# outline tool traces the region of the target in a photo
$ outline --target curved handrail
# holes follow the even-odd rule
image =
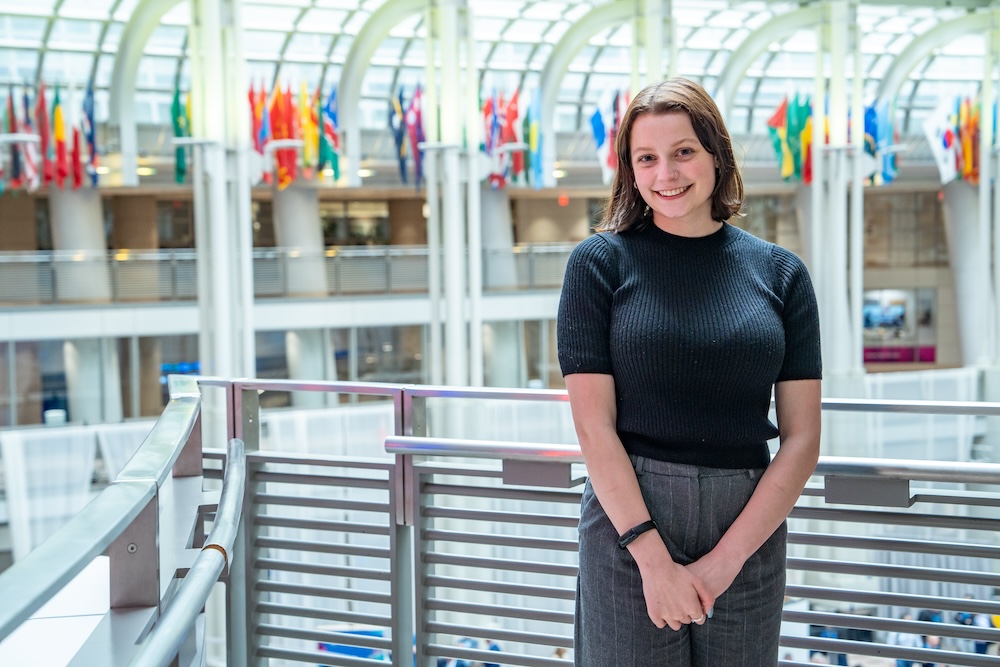
[[[168,473],[191,435],[200,410],[200,399],[195,378],[175,377],[170,379],[171,399],[161,416],[126,468],[111,484],[47,540],[0,575],[0,636],[0,640],[6,637],[40,608],[118,538],[156,494],[158,486]]]
[[[156,491],[155,484],[147,481],[116,484],[108,487],[50,538],[33,550],[24,558],[17,561],[0,576],[0,600],[5,601],[0,607],[0,640],[5,638],[27,620],[88,565],[94,558],[103,553],[137,516]]]
[[[218,578],[228,567],[229,555],[232,551],[241,516],[246,476],[245,446],[242,440],[234,438],[228,443],[222,491],[212,530],[205,545],[185,577],[178,591],[130,664],[143,667],[170,664],[187,636],[194,621],[201,612]]]

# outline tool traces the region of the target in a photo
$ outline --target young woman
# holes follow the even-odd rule
[[[600,232],[578,245],[569,260],[558,315],[558,349],[579,440],[590,474],[581,509],[575,659],[581,667],[748,667],[776,665],[785,576],[785,520],[815,467],[819,451],[821,359],[817,307],[808,272],[796,255],[733,227],[726,221],[739,214],[744,195],[729,136],[713,99],[696,83],[678,77],[646,88],[635,97],[623,117],[616,145],[619,167]],[[767,419],[773,389],[777,407],[777,426]],[[767,441],[779,436],[779,449],[771,462]]]

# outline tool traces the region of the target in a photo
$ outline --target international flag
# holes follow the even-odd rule
[[[35,118],[40,139],[39,148],[41,166],[42,182],[46,185],[52,181],[54,176],[54,170],[51,158],[50,132],[49,117],[45,93],[45,84],[41,81],[36,101]]]
[[[250,157],[249,164],[251,182],[255,183],[261,180],[266,180],[266,176],[269,172],[264,166],[264,156],[262,127],[264,115],[264,86],[263,81],[259,95],[256,91],[252,82],[248,92],[248,96],[251,124],[251,136],[253,148],[253,153]]]
[[[875,105],[877,135],[876,142],[878,149],[878,160],[883,184],[893,183],[898,173],[896,152],[889,148],[897,143],[895,124],[895,101],[881,100]]]
[[[98,155],[96,143],[96,128],[93,85],[88,84],[83,103],[83,117],[82,121],[83,137],[87,145],[88,155],[86,165],[86,170],[91,186],[96,186],[98,182]]]
[[[40,186],[40,175],[39,171],[40,163],[39,149],[37,144],[31,140],[24,143],[23,176],[24,185],[29,192],[35,191]],[[23,117],[21,123],[21,131],[26,134],[35,135],[34,125],[31,116],[31,104],[29,90],[25,86],[22,99],[23,103]]]
[[[320,136],[320,149],[319,153],[320,169],[325,168],[328,164],[332,171],[334,181],[339,180],[340,176],[339,157],[338,153],[339,147],[339,135],[337,101],[337,90],[335,85],[331,91],[325,104],[321,109],[322,129]]]
[[[807,98],[806,105],[808,113],[805,119],[800,136],[801,166],[802,182],[807,185],[812,183],[812,148],[813,120],[811,112],[811,104]]]
[[[67,150],[66,124],[58,86],[56,86],[54,96],[52,111],[52,136],[55,149],[55,180],[58,187],[62,188],[69,173],[69,166]]]
[[[179,88],[175,90],[171,108],[171,114],[174,134],[175,138],[190,137],[190,128],[188,111],[181,101],[181,94]],[[185,182],[187,171],[187,148],[182,145],[175,145],[175,182],[181,184]]]
[[[959,114],[958,129],[962,153],[962,161],[960,167],[962,179],[974,185],[979,183],[979,112],[978,103],[975,104],[966,96],[959,104]]]
[[[522,143],[517,131],[517,121],[519,117],[519,91],[515,90],[505,109],[501,134],[501,143]],[[510,159],[506,163],[505,175],[509,175],[510,180],[517,180],[524,172],[524,153],[521,149],[510,153]]]
[[[311,103],[305,82],[303,80],[300,89],[297,113],[299,128],[298,138],[303,141],[302,162],[303,178],[312,179],[317,165],[319,144],[318,120],[315,116],[315,103]]]
[[[942,97],[934,111],[926,118],[923,124],[923,128],[933,154],[939,173],[942,184],[946,184],[956,179],[959,174],[959,137],[956,129],[957,117],[955,110],[955,102]]]
[[[270,185],[273,181],[273,173],[274,169],[273,158],[270,160],[266,159],[266,151],[265,147],[272,137],[272,130],[270,112],[270,105],[267,100],[267,95],[263,81],[261,87],[258,93],[257,102],[260,108],[261,122],[254,140],[255,146],[259,144],[262,160],[260,169],[262,173],[261,176],[263,181]]]
[[[16,142],[10,143],[10,171],[8,185],[13,188],[21,187],[23,180],[22,166],[21,161],[20,148]],[[6,112],[7,114],[7,127],[9,133],[17,133],[18,124],[14,101],[14,91],[12,85],[9,89]]]
[[[272,95],[272,103],[270,111],[270,117],[273,140],[294,139],[293,131],[294,115],[291,105],[291,97],[290,86],[282,93],[280,86],[276,86]],[[277,165],[277,184],[279,191],[287,188],[295,179],[297,170],[296,166],[297,158],[295,148],[281,148],[274,152]]]
[[[611,164],[615,161],[613,141],[611,135],[614,121],[613,110],[615,106],[614,99],[618,93],[604,95],[596,107],[590,118],[590,123],[597,156],[602,175],[602,182],[606,185],[611,185],[615,171]]]
[[[484,151],[487,156],[493,156],[496,148],[500,142],[500,135],[501,125],[500,118],[502,113],[500,100],[498,98],[496,90],[487,98],[483,105],[484,140],[483,143]]]
[[[788,115],[789,101],[787,95],[766,123],[779,163],[779,171],[782,178],[788,181],[795,173],[794,160],[788,140]]]
[[[529,111],[529,128],[527,134],[528,151],[530,166],[531,180],[535,188],[539,189],[543,186],[544,180],[542,154],[542,138],[540,133],[541,111],[541,90],[536,88],[533,93]]]
[[[422,101],[421,88],[418,84],[409,103],[405,119],[406,128],[414,158],[415,176],[415,186],[419,188],[422,181],[422,150],[417,146],[425,140],[422,117]]]
[[[406,161],[407,155],[406,144],[404,140],[406,133],[406,128],[404,112],[403,91],[400,87],[397,96],[390,98],[389,127],[395,143],[400,172],[400,176],[403,183],[407,183],[407,170]]]

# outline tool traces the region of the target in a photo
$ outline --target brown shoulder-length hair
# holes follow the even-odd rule
[[[618,167],[612,188],[612,193],[597,231],[625,232],[645,219],[646,205],[635,185],[635,175],[631,160],[631,132],[636,119],[644,114],[688,113],[697,137],[702,145],[717,160],[716,182],[711,198],[713,220],[725,221],[739,214],[744,201],[744,189],[741,176],[737,168],[730,137],[717,106],[712,98],[699,84],[684,78],[676,77],[649,86],[639,92],[629,105],[622,119],[614,148],[617,154]]]

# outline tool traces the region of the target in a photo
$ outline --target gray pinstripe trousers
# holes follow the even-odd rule
[[[748,561],[730,588],[717,599],[712,616],[704,625],[685,625],[675,632],[668,627],[657,629],[647,615],[639,570],[630,553],[617,547],[617,535],[588,482],[583,495],[580,525],[580,563],[576,607],[575,640],[575,664],[579,667],[766,667],[776,666],[785,580],[786,527],[784,523]],[[756,486],[764,469],[721,469],[675,464],[632,456],[642,494],[674,561],[686,565],[710,551],[740,513]]]

